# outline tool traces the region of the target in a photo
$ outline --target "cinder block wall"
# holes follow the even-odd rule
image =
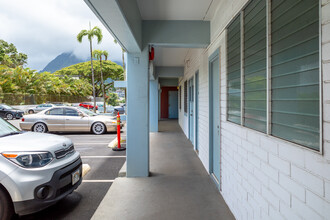
[[[221,176],[222,194],[229,207],[237,219],[330,219],[330,0],[321,0],[322,44],[323,108],[323,150],[323,155],[291,143],[226,121],[226,50],[225,27],[248,1],[244,0],[234,1],[222,0],[217,7],[215,15],[211,21],[211,45],[206,49],[191,49],[186,57],[190,62],[185,67],[185,76],[179,80],[183,89],[183,81],[191,78],[199,69],[199,122],[199,156],[207,171],[209,167],[209,115],[209,105],[208,58],[216,49],[220,48],[220,66],[221,128]],[[188,118],[183,112],[183,102],[178,122],[188,136]]]

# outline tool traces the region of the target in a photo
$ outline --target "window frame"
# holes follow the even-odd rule
[[[271,17],[272,13],[271,8],[272,0],[265,0],[266,2],[266,68],[266,109],[267,113],[266,118],[266,133],[244,126],[244,117],[243,113],[244,109],[244,96],[241,95],[241,123],[239,124],[228,120],[228,99],[226,101],[226,121],[237,126],[254,131],[275,139],[280,140],[284,142],[303,149],[319,154],[323,155],[324,149],[323,136],[324,138],[323,129],[323,77],[322,54],[322,4],[321,0],[318,1],[318,18],[319,16],[318,24],[319,30],[318,34],[319,42],[318,50],[319,54],[319,149],[317,150],[310,147],[287,140],[280,137],[274,136],[273,137],[271,129],[272,123],[272,113],[271,107],[272,103],[271,94],[271,73],[272,69],[271,62],[271,42]],[[228,50],[228,28],[233,22],[237,17],[240,17],[241,24],[240,28],[241,40],[241,50],[244,48],[244,36],[241,34],[244,33],[243,13],[246,8],[253,0],[248,0],[244,5],[239,11],[230,21],[225,28],[225,35],[226,69],[226,76],[227,78],[228,70],[228,56],[227,58]],[[244,60],[244,55],[241,51],[241,78],[244,77],[244,65],[242,69],[242,67]],[[228,85],[228,79],[226,78],[226,88]],[[241,85],[241,93],[245,87]],[[226,96],[228,97],[228,89],[226,89]],[[241,79],[241,83],[242,85],[242,78]]]

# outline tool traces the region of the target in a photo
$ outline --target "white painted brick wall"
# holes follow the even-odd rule
[[[286,189],[293,195],[300,199],[300,200],[305,201],[305,188],[298,183],[293,180],[289,177],[282,174],[280,174],[279,178],[279,182],[280,186]]]
[[[292,208],[286,204],[281,201],[280,202],[280,212],[284,217],[285,215],[286,219],[293,220],[299,220],[303,219],[300,215],[304,213],[302,212],[295,213],[293,209],[292,211]]]
[[[300,213],[301,213],[304,219],[320,220],[323,219],[319,214],[315,212],[312,208],[305,203],[294,197],[292,197],[292,208],[295,212]]]
[[[324,72],[323,76],[323,80],[325,81],[329,81],[330,79],[330,63],[323,63],[323,74]],[[329,26],[329,30],[327,36],[329,36],[330,39],[330,23],[326,26]]]
[[[304,167],[305,160],[304,155],[304,151],[303,149],[291,144],[284,142],[279,145],[279,157],[286,160],[291,161],[291,163],[295,164],[301,167]]]
[[[248,129],[226,121],[227,95],[226,68],[226,45],[224,28],[248,0],[223,0],[219,2],[217,12],[211,22],[211,44],[206,50],[190,50],[186,57],[191,60],[190,68],[185,68],[185,74],[181,82],[182,83],[193,75],[199,69],[199,87],[200,91],[199,100],[199,156],[207,171],[209,164],[209,114],[209,105],[208,58],[216,49],[220,47],[220,94],[221,100],[220,104],[221,126],[221,170],[222,195],[234,215],[238,219],[330,219],[329,209],[330,195],[330,83],[323,83],[324,122],[324,155],[312,151],[295,144]],[[330,0],[322,0],[322,53],[323,81],[330,81]],[[178,123],[188,135],[188,119],[183,113],[183,104]]]
[[[269,163],[272,167],[276,169],[281,173],[288,175],[290,175],[290,171],[291,169],[290,164],[289,162],[282,159],[277,156],[270,154],[269,155]]]
[[[291,168],[291,173],[292,179],[296,181],[297,182],[301,183],[309,189],[313,191],[319,195],[322,196],[324,195],[324,189],[323,180],[300,168],[295,166],[296,165],[292,165]]]
[[[312,192],[311,193],[308,189],[306,192],[306,204],[310,207],[320,215],[323,216],[327,216],[329,219],[330,217],[330,203],[322,199],[317,195]]]
[[[275,182],[271,180],[269,182],[269,189],[274,193],[275,193],[278,198],[287,205],[290,206],[291,204],[291,196],[289,192],[283,187],[282,187],[277,183],[279,182]]]
[[[268,177],[276,182],[280,181],[279,180],[279,171],[276,169],[272,167],[267,163],[261,162],[261,171],[264,173],[262,174],[268,176]]]

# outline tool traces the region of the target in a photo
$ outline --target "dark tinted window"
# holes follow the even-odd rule
[[[65,115],[68,116],[79,116],[78,112],[74,109],[72,109],[66,108],[65,111]]]
[[[47,115],[64,115],[64,109],[62,108],[55,108],[53,109],[52,109],[46,112]]]

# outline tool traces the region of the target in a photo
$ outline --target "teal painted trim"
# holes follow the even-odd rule
[[[191,97],[192,95],[190,94],[195,92],[190,90],[192,86],[194,89],[194,76],[193,76],[189,79],[188,80],[188,133],[189,139],[194,146],[194,126],[191,125],[193,120],[195,116],[191,117]],[[194,103],[193,105],[193,114],[194,112]]]
[[[214,60],[218,58],[220,53],[220,48],[218,48],[210,55],[208,60],[209,74],[209,172],[211,175],[213,181],[214,181],[220,191],[220,185],[215,179],[212,174],[213,172],[213,135],[212,137],[213,131],[213,120],[211,120],[211,115],[213,115],[213,100],[212,102],[213,96],[213,87],[211,82],[213,77],[212,78],[211,64]]]
[[[120,7],[122,14],[123,14],[127,24],[128,24],[129,28],[133,35],[137,43],[140,47],[141,49],[142,43],[142,19],[138,5],[136,0],[116,0],[117,3]]]
[[[128,0],[120,1],[120,5],[118,0],[110,0],[106,1],[100,0],[84,0],[88,6],[98,18],[101,22],[112,35],[127,52],[134,53],[140,53],[142,46],[142,21],[141,17],[136,1]]]
[[[148,65],[149,61],[148,56],[148,46],[140,53],[133,54],[128,52],[127,61],[127,151],[126,155],[127,159],[127,177],[147,177],[149,174],[149,78]]]
[[[149,94],[150,98],[149,97],[150,103],[150,113],[149,118],[150,122],[149,129],[150,127],[150,132],[158,132],[158,101],[159,103],[158,96],[158,78],[155,80],[151,80],[150,83],[150,90]]]
[[[199,151],[198,144],[198,128],[199,124],[198,120],[199,110],[198,104],[199,106],[199,70],[197,70],[195,74],[195,110],[196,108],[195,113],[195,150],[198,151]]]
[[[160,80],[159,78],[159,83],[161,87],[172,86],[173,86],[177,87],[178,85],[178,79],[174,78],[174,79],[165,78],[161,78]]]
[[[206,48],[210,43],[210,21],[169,21],[155,20],[153,21],[143,21],[142,23],[143,45],[145,46],[150,44],[160,46],[182,47],[187,48]]]
[[[167,78],[176,78],[183,77],[184,75],[184,67],[178,66],[180,67],[168,67],[156,66],[155,69],[156,74],[158,77]]]

